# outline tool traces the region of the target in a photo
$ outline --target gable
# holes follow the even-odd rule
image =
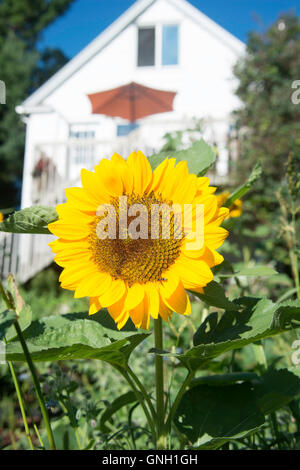
[[[182,18],[187,18],[207,33],[206,38],[210,36],[212,41],[219,43],[223,48],[227,48],[236,56],[240,55],[244,49],[244,44],[190,4],[184,0],[139,0],[84,49],[28,98],[22,104],[19,108],[19,112],[25,112],[25,108],[31,108],[44,103],[46,101],[51,100],[51,95],[64,85],[67,81],[71,84],[75,75],[86,75],[83,71],[93,68],[89,66],[95,62],[95,58],[100,54],[104,54],[105,49],[119,47],[119,57],[122,57],[122,53],[129,36],[135,34],[133,26],[140,25],[152,24],[157,17],[170,19],[169,13],[172,12],[171,16],[176,23],[176,16],[179,23]],[[111,88],[111,83],[106,86],[105,80],[101,80],[102,89]],[[126,51],[127,60],[130,53]],[[98,91],[90,89],[89,92]],[[136,54],[136,50],[130,52]],[[114,71],[118,76],[118,70]]]

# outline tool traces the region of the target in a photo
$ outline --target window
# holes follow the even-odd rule
[[[126,136],[132,131],[139,127],[139,124],[137,123],[129,123],[131,124],[118,125],[117,128],[117,136],[120,137],[122,136]]]
[[[162,65],[178,65],[178,25],[164,25],[162,29]]]
[[[155,65],[155,28],[151,27],[147,28],[139,28],[138,33],[138,66],[151,66]]]

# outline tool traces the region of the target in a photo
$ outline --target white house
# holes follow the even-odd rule
[[[115,150],[125,157],[136,147],[149,155],[162,147],[164,133],[191,127],[194,118],[205,120],[205,138],[218,146],[219,156],[217,171],[220,175],[226,174],[228,159],[226,143],[230,126],[230,113],[239,105],[233,91],[236,85],[232,71],[233,66],[245,50],[244,44],[194,7],[185,0],[139,0],[75,57],[28,98],[16,109],[27,124],[22,197],[22,207],[38,204],[54,205],[64,200],[64,187],[78,185],[81,167],[90,168],[102,158],[109,158]],[[154,88],[176,92],[173,111],[141,119],[136,129],[128,134],[128,122],[122,119],[92,114],[88,94],[117,87],[133,81]],[[20,241],[19,278],[22,282],[48,263],[52,258],[45,236],[23,236]],[[33,268],[28,272],[28,264]]]

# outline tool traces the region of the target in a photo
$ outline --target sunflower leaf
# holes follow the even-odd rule
[[[224,376],[203,377],[198,379],[189,390],[184,393],[174,416],[174,421],[179,431],[186,435],[198,449],[216,449],[226,442],[242,438],[255,432],[265,421],[265,416],[283,407],[300,394],[300,381],[299,377],[286,369],[280,370],[270,370],[260,377],[255,374],[242,375],[238,374],[231,374],[228,382],[228,373]]]
[[[262,171],[262,166],[260,162],[258,162],[254,167],[250,175],[247,180],[232,193],[226,201],[224,205],[229,208],[237,199],[239,199],[245,195],[253,186],[257,180],[261,177]]]
[[[5,337],[5,341],[9,341],[14,338],[17,337],[17,333],[14,324],[17,319],[19,326],[22,331],[24,331],[28,328],[31,323],[32,319],[32,314],[31,307],[27,304],[24,301],[20,294],[16,283],[14,277],[10,274],[8,278],[7,285],[5,290],[10,302],[11,306],[11,310],[7,311],[7,314],[0,313],[0,340]],[[5,321],[5,317],[11,319],[9,322]]]
[[[58,218],[55,208],[44,206],[33,206],[13,213],[0,224],[0,231],[5,232],[16,233],[39,234],[50,234],[50,231],[48,229],[48,224],[53,222],[57,220]]]
[[[207,144],[202,138],[201,140],[196,142],[189,148],[184,150],[172,152],[162,152],[158,154],[149,157],[149,161],[151,166],[153,170],[166,158],[176,158],[177,163],[181,161],[186,161],[188,166],[189,172],[193,173],[199,176],[203,176],[209,169],[214,163],[216,159],[216,155],[212,147]]]
[[[210,314],[201,325],[194,335],[194,347],[183,354],[172,355],[178,358],[185,367],[192,370],[196,370],[220,355],[232,350],[237,349],[265,338],[273,336],[290,329],[300,327],[300,301],[293,301],[276,304],[271,301],[272,300],[247,297],[233,300],[242,309],[238,312],[231,310],[226,310],[219,320],[219,318],[216,312]]]
[[[191,292],[201,300],[210,306],[214,306],[215,307],[230,310],[239,310],[239,306],[236,303],[229,301],[225,294],[225,292],[221,285],[214,281],[211,281],[207,286],[203,288],[204,292],[203,294],[199,293]]]
[[[268,266],[260,265],[256,265],[254,266],[242,266],[235,271],[235,272],[228,274],[218,273],[219,278],[220,277],[253,277],[257,277],[259,276],[264,277],[268,277],[276,275],[277,277],[278,273],[274,268]]]
[[[76,313],[57,316],[51,316],[34,321],[25,331],[24,334],[29,350],[34,361],[54,361],[72,359],[99,359],[118,366],[125,367],[131,353],[150,333],[136,330],[134,334],[132,331],[117,331],[101,326],[102,311],[94,315],[90,316],[86,313]],[[25,361],[22,349],[18,341],[14,339],[8,342],[6,354],[7,360],[16,361]]]

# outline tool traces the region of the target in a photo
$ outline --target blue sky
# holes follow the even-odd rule
[[[68,12],[45,30],[40,45],[42,47],[57,47],[62,49],[69,58],[73,57],[129,7],[133,4],[135,0],[75,0]],[[243,41],[247,40],[247,33],[251,30],[264,29],[274,22],[280,13],[293,10],[300,16],[300,0],[190,0],[190,2],[204,13]]]

